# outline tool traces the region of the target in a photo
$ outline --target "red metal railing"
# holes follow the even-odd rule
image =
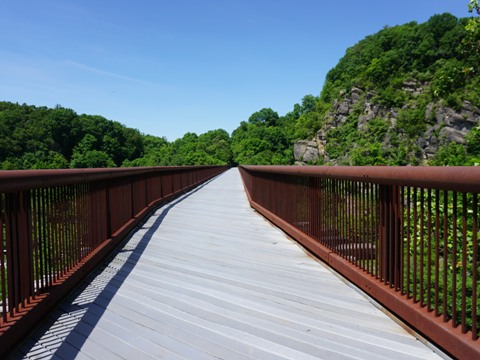
[[[173,198],[224,171],[226,167],[158,167],[152,168],[17,171],[0,171],[0,357],[4,354],[49,311],[64,296],[90,271],[158,204]]]
[[[242,177],[252,206],[423,335],[455,357],[467,359],[480,358],[480,348],[479,269],[480,255],[478,251],[479,227],[478,195],[480,191],[480,168],[468,167],[396,167],[284,167],[246,166],[241,168]]]

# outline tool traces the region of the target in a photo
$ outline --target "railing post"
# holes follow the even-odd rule
[[[397,289],[401,289],[401,251],[402,247],[401,226],[401,210],[400,187],[395,185],[379,185],[380,215],[380,268],[380,277],[382,281]]]
[[[20,192],[16,193],[11,193],[6,195],[6,225],[7,268],[8,280],[8,295],[9,309],[11,313],[15,307],[18,311],[21,304],[25,305],[24,300],[33,294],[32,248],[30,225],[29,217],[30,212],[29,208],[28,197],[25,192]]]

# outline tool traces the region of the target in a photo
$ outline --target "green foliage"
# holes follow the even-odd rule
[[[454,143],[449,143],[442,146],[437,152],[434,157],[429,162],[430,165],[437,166],[461,166],[467,164],[467,154],[464,146]]]
[[[349,153],[344,151],[351,148],[351,144],[354,144],[360,138],[359,134],[357,130],[357,121],[354,117],[350,117],[347,122],[340,127],[338,127],[329,131],[327,143],[326,150],[331,158],[336,159],[341,159],[345,155]]]
[[[463,40],[463,44],[465,48],[465,51],[468,55],[470,61],[471,67],[468,69],[471,76],[478,76],[479,70],[478,65],[480,62],[480,17],[472,17],[467,20],[466,26],[465,24],[466,36]],[[470,12],[480,15],[480,6],[478,0],[470,0],[468,7]]]
[[[445,297],[446,309],[443,305],[443,301],[439,301],[440,311],[448,314],[456,324],[461,323],[462,313],[461,294],[464,290],[466,297],[466,325],[471,331],[472,319],[472,275],[475,271],[479,275],[479,268],[473,268],[474,250],[475,228],[474,223],[478,223],[479,219],[474,217],[473,205],[476,194],[459,194],[454,202],[453,192],[433,191],[415,189],[404,193],[411,199],[404,206],[403,216],[404,220],[403,233],[405,237],[403,242],[404,246],[403,252],[408,256],[404,264],[404,283],[408,285],[407,296],[412,296],[416,301],[420,301],[430,309],[434,306],[436,295],[440,300]],[[440,265],[437,273],[431,270],[440,264],[446,264],[447,266]],[[435,220],[435,212],[439,215],[438,221]],[[453,292],[453,284],[457,287],[456,293]],[[480,319],[477,311],[477,323]],[[477,262],[480,260],[477,253]],[[452,316],[455,311],[456,317]],[[447,280],[446,285],[443,278]],[[438,282],[438,288],[435,283]]]
[[[115,164],[108,154],[102,151],[94,150],[89,150],[84,152],[74,152],[72,159],[70,164],[72,168],[94,168],[115,167]]]
[[[187,133],[181,138],[169,143],[164,139],[147,136],[145,142],[145,153],[143,157],[130,161],[124,162],[123,166],[170,166],[193,165],[226,165],[232,163],[231,142],[229,134],[225,130],[220,129],[210,131],[204,134],[198,135],[194,133]]]
[[[46,169],[50,168],[119,166],[126,160],[132,160],[143,154],[143,138],[138,130],[127,128],[119,123],[107,120],[101,116],[78,115],[72,110],[58,106],[53,109],[4,102],[0,102],[0,169]]]
[[[249,118],[248,122],[242,122],[238,128],[232,132],[231,148],[234,163],[241,164],[256,164],[260,165],[275,164],[293,164],[293,146],[290,135],[294,130],[296,121],[303,115],[316,108],[316,99],[310,95],[304,98],[302,106],[296,105],[293,112],[288,114],[283,118],[278,117],[278,115],[270,109],[263,109],[255,113]]]
[[[415,165],[419,163],[419,148],[415,143],[416,139],[424,134],[432,118],[426,118],[426,105],[440,102],[459,111],[466,99],[475,106],[480,106],[480,78],[476,75],[480,58],[478,53],[480,36],[473,42],[472,34],[480,35],[480,32],[468,27],[469,21],[465,19],[458,19],[450,14],[433,15],[428,22],[421,24],[413,22],[400,26],[386,27],[374,35],[368,36],[346,51],[345,55],[328,74],[317,107],[322,103],[332,103],[350,92],[353,86],[358,87],[365,92],[372,90],[374,95],[369,102],[385,109],[393,109],[397,122],[390,124],[390,119],[380,119],[370,120],[366,130],[357,129],[358,114],[349,114],[347,120],[327,131],[327,154],[339,164],[353,164],[360,165],[384,163],[391,165]],[[472,154],[463,155],[462,146],[447,145],[431,163],[446,164],[474,164],[480,158],[473,139],[467,149],[472,149]],[[414,92],[408,87],[412,83],[423,87],[423,93]],[[472,11],[478,11],[477,1],[472,6]],[[451,149],[454,153],[448,156],[445,149]],[[382,129],[373,129],[383,122]]]
[[[404,109],[400,110],[398,115],[397,122],[397,128],[407,134],[411,139],[423,133],[426,129],[425,109],[421,107],[420,108]]]
[[[278,123],[279,118],[278,114],[271,109],[269,108],[265,108],[261,110],[252,114],[248,120],[249,123],[257,125],[263,124],[267,126],[274,126]]]
[[[229,134],[224,130],[214,130],[198,136],[189,132],[182,138],[170,143],[164,138],[141,134],[138,130],[128,128],[117,122],[107,120],[100,116],[78,115],[72,110],[58,106],[54,109],[0,102],[0,169],[33,169],[136,166],[181,165],[201,165],[228,164],[232,163],[231,142]],[[262,124],[276,124],[279,118],[277,114],[269,109],[256,114]],[[271,141],[279,141],[274,137],[275,127],[271,126]]]
[[[363,146],[354,148],[350,151],[351,165],[357,166],[378,165],[386,165],[386,160],[384,156],[384,153],[382,144],[378,142],[363,144]]]
[[[458,60],[453,58],[448,60],[444,59],[438,60],[435,65],[437,69],[435,72],[434,78],[432,82],[432,90],[435,97],[440,97],[444,98],[453,93],[457,90],[462,89],[464,85],[466,80],[465,76],[465,72],[463,68],[463,63]]]
[[[321,100],[328,101],[334,99],[340,90],[358,86],[368,90],[375,90],[377,94],[376,102],[388,106],[400,106],[406,100],[401,88],[402,83],[412,77],[424,81],[435,81],[435,93],[442,98],[448,91],[460,91],[465,79],[465,71],[474,59],[468,54],[462,41],[467,35],[464,22],[449,14],[433,15],[429,21],[423,24],[412,22],[401,26],[387,27],[375,34],[367,37],[346,51],[345,55],[333,69],[327,74],[325,85],[322,91]],[[436,68],[438,73],[431,72],[431,68]]]
[[[480,126],[472,129],[469,133],[466,138],[467,147],[467,151],[468,155],[478,157],[480,158]]]

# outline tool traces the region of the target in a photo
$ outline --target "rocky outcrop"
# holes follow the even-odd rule
[[[387,122],[390,129],[396,126],[399,112],[408,108],[389,108],[376,104],[373,100],[376,95],[374,91],[365,92],[361,89],[355,87],[348,93],[342,90],[338,99],[334,101],[332,110],[325,115],[324,125],[317,133],[314,139],[298,141],[294,146],[295,161],[299,164],[326,162],[336,164],[338,159],[329,159],[328,154],[325,150],[328,142],[328,134],[331,130],[344,125],[351,114],[359,114],[357,120],[357,130],[362,133],[368,129],[368,123],[373,119],[382,119]],[[460,144],[465,144],[468,132],[473,128],[480,125],[480,109],[465,100],[460,109],[456,110],[443,104],[442,102],[429,104],[425,110],[426,131],[418,136],[414,141],[420,150],[420,160],[425,161],[432,157],[444,143],[454,142]],[[418,97],[425,92],[429,84],[422,84],[417,81],[409,81],[404,83],[403,90]],[[383,144],[386,147],[392,146],[387,136]]]
[[[316,141],[300,140],[294,144],[294,156],[298,164],[298,162],[306,164],[316,163],[320,157],[320,152]]]
[[[435,104],[428,104],[425,116],[428,119],[433,119],[432,124],[428,126],[426,131],[416,140],[416,144],[422,149],[423,155],[423,159],[428,159],[434,156],[439,147],[443,144],[453,142],[459,144],[465,144],[467,135],[472,128],[480,125],[480,109],[476,108],[470,102],[465,101],[459,110],[444,106],[439,106]]]

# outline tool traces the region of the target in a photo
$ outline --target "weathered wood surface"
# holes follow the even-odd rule
[[[371,303],[366,297],[344,282],[250,208],[237,170],[233,169],[214,180],[158,210],[125,244],[107,263],[88,278],[15,354],[15,358],[110,359],[320,359],[431,359],[439,357],[431,349],[416,339]]]

